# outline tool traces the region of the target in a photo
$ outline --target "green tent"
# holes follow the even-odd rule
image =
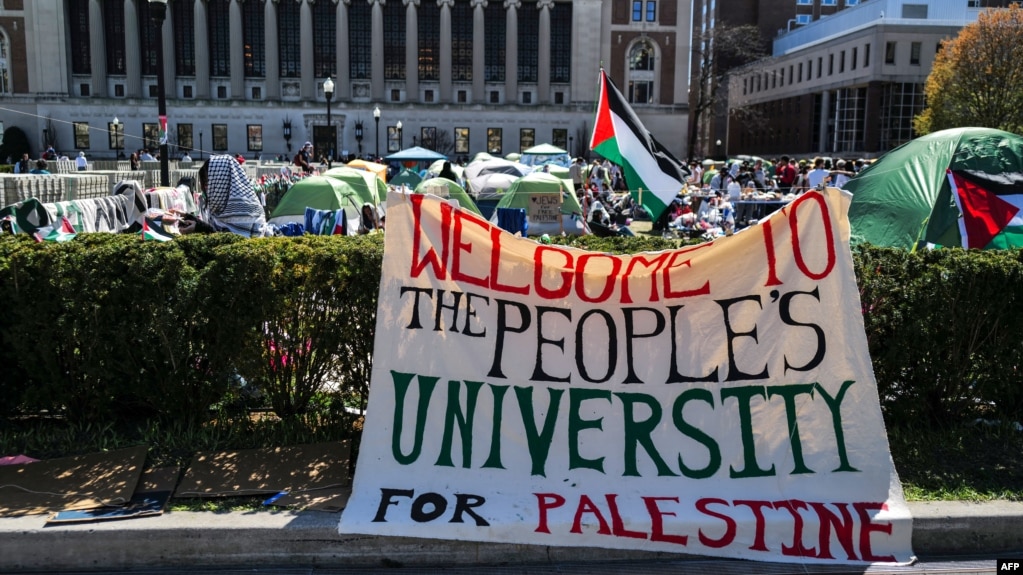
[[[535,172],[517,179],[502,196],[490,221],[497,224],[498,210],[502,208],[522,208],[528,211],[532,197],[538,195],[561,195],[561,223],[545,223],[541,224],[530,222],[527,232],[530,236],[547,234],[556,235],[563,233],[570,235],[583,235],[589,233],[582,216],[582,209],[577,198],[571,188],[565,181],[553,175],[541,172]]]
[[[322,176],[309,176],[298,181],[287,191],[271,215],[271,219],[290,217],[288,221],[301,221],[293,218],[299,217],[304,218],[306,206],[323,210],[331,210],[344,209],[349,217],[359,218],[361,202],[355,190],[346,183],[338,179]]]
[[[344,166],[328,169],[323,176],[343,181],[354,190],[359,198],[360,204],[369,203],[375,206],[380,204],[386,198],[387,186],[382,180],[371,172]]]
[[[1023,235],[1013,232],[1020,222],[1012,223],[1020,205],[1012,191],[1014,178],[1023,175],[1023,137],[995,129],[966,127],[940,131],[913,140],[887,153],[847,182],[844,189],[854,194],[849,214],[853,242],[914,249],[921,245],[955,246],[993,248],[1023,247]]]
[[[444,197],[456,199],[461,207],[477,214],[482,215],[475,203],[462,187],[455,182],[446,178],[434,177],[422,181],[416,186],[414,191],[421,194],[428,193]]]
[[[414,189],[422,180],[422,177],[413,170],[405,167],[398,175],[391,179],[390,185],[396,186],[400,186],[404,185]]]

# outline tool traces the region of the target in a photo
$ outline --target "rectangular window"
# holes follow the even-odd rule
[[[251,92],[251,96],[252,100],[261,100],[262,98],[261,87],[257,86],[253,86]]]
[[[846,7],[854,6],[855,5],[859,4],[859,0],[846,0],[845,3]]]
[[[179,150],[183,152],[193,150],[193,128],[192,124],[177,124],[177,145]]]
[[[401,93],[400,89],[392,89],[390,95],[391,93],[391,101],[396,102],[402,101],[401,100]]]
[[[469,143],[470,129],[466,127],[456,127],[454,130],[454,152],[458,154],[469,154]]]
[[[501,154],[503,149],[503,141],[502,128],[487,128],[487,151],[492,154]]]
[[[554,103],[559,105],[563,105],[565,103],[564,100],[564,92],[559,91],[554,93]]]
[[[242,24],[242,35],[244,66],[244,77],[265,77],[265,47],[264,24],[265,16],[263,3],[257,2],[242,2],[241,6],[243,19]],[[211,32],[216,29],[215,25],[208,27]]]
[[[968,8],[980,8],[981,6],[981,0],[968,0],[967,5]]]
[[[434,101],[434,91],[432,90],[425,90],[424,93],[424,102],[429,103],[435,102]]]
[[[801,83],[803,80],[803,63],[799,63],[798,68],[798,70],[797,81]]]
[[[928,19],[928,4],[902,4],[902,18],[907,19]]]
[[[89,148],[89,124],[86,122],[73,122],[73,127],[75,138],[75,148],[80,150]]]
[[[569,149],[568,133],[568,129],[558,128],[552,129],[552,145],[564,149],[568,150],[569,154],[572,154],[572,150]]]
[[[123,124],[119,122],[116,124],[110,122],[107,127],[108,133],[108,145],[111,150],[124,150],[124,128]]]
[[[829,58],[828,73],[829,76],[833,75],[834,71],[834,54],[829,54]]]
[[[646,0],[646,22],[656,22],[656,0]]]
[[[437,127],[422,127],[420,130],[420,146],[430,150],[436,150],[437,146]]]
[[[124,84],[117,84],[114,86],[115,90],[115,97],[117,97],[121,98],[125,97],[125,88]]]
[[[262,125],[249,124],[247,127],[247,145],[248,151],[252,151],[257,152],[262,151],[263,147],[262,134]]]
[[[794,80],[793,72],[794,70],[794,66],[790,64],[788,72],[788,84],[792,84]]]
[[[920,65],[922,42],[911,42],[910,65]]]
[[[808,14],[798,14],[796,18],[797,23],[801,25],[809,24],[812,20],[812,15]]]
[[[821,5],[824,6],[836,6],[837,4],[837,0],[821,0]]]
[[[522,103],[525,104],[531,104],[532,102],[532,92],[528,91],[526,91],[522,93]]]
[[[212,148],[216,151],[224,151],[228,150],[228,126],[225,124],[212,124]]]
[[[466,103],[467,101],[467,91],[465,90],[458,90],[457,93],[457,102],[460,103]]]
[[[521,151],[533,147],[535,144],[535,129],[531,128],[522,128],[520,131],[520,135],[519,150]]]
[[[154,150],[159,148],[159,127],[157,123],[143,123],[143,147],[150,150]]]
[[[896,42],[892,41],[886,42],[885,55],[885,64],[895,64],[896,58]]]
[[[823,59],[822,57],[818,57],[817,68],[817,78],[821,78],[822,77],[823,65]]]
[[[839,67],[839,74],[844,73],[845,69],[846,52],[844,50],[840,52]]]
[[[396,126],[387,126],[387,151],[391,153],[400,151],[400,132]]]
[[[633,0],[632,5],[632,22],[638,22],[642,21],[643,5],[643,0]]]
[[[813,0],[797,0],[797,5],[808,5],[812,6],[813,4]]]
[[[851,69],[854,70],[857,68],[858,58],[858,48],[853,46],[851,56]]]
[[[189,99],[193,98],[193,87],[190,85],[185,85],[182,89],[182,94],[184,99]]]
[[[82,83],[81,85],[80,83],[80,95],[84,97],[88,97],[90,94],[90,85],[86,83]]]
[[[864,50],[863,67],[869,67],[870,61],[870,50],[871,46],[869,43],[864,45]]]
[[[226,99],[227,97],[227,87],[225,86],[217,86],[217,98],[220,99]]]
[[[499,91],[495,90],[491,90],[490,93],[489,97],[490,103],[495,104],[500,103]]]
[[[158,88],[156,84],[152,84],[148,86],[148,91],[150,99],[151,98],[158,98]]]

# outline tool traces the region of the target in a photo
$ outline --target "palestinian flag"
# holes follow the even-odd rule
[[[1021,173],[992,174],[969,170],[949,170],[947,174],[954,200],[962,215],[959,224],[962,247],[978,249],[1005,249],[1023,247],[1023,177]]]
[[[169,241],[173,239],[172,235],[163,228],[162,224],[149,218],[144,218],[142,226],[141,235],[142,240]]]
[[[34,236],[37,242],[41,242],[45,241],[62,243],[72,240],[76,235],[76,231],[70,221],[66,216],[62,216],[60,220],[53,225],[48,227],[42,228],[35,232]]]
[[[656,140],[642,124],[620,91],[601,68],[600,75],[600,93],[594,127],[589,148],[622,167],[625,179],[635,200],[648,209],[655,221],[683,188],[689,172],[687,168]]]

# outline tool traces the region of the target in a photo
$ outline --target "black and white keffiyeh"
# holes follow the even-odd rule
[[[272,228],[267,225],[263,208],[255,192],[244,171],[235,158],[229,155],[215,155],[210,157],[205,194],[205,218],[217,231],[227,231],[248,237],[273,236]]]

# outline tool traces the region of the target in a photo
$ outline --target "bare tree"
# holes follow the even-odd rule
[[[434,151],[447,156],[451,156],[454,150],[454,142],[450,132],[442,129],[437,129],[433,151]]]
[[[697,80],[692,83],[691,90],[695,91],[695,98],[690,100],[690,120],[688,154],[688,159],[693,160],[702,117],[716,109],[722,102],[722,98],[727,96],[727,76],[730,70],[763,58],[767,55],[766,42],[762,39],[759,29],[752,25],[733,26],[723,22],[703,33],[693,35],[693,55],[698,73]]]

